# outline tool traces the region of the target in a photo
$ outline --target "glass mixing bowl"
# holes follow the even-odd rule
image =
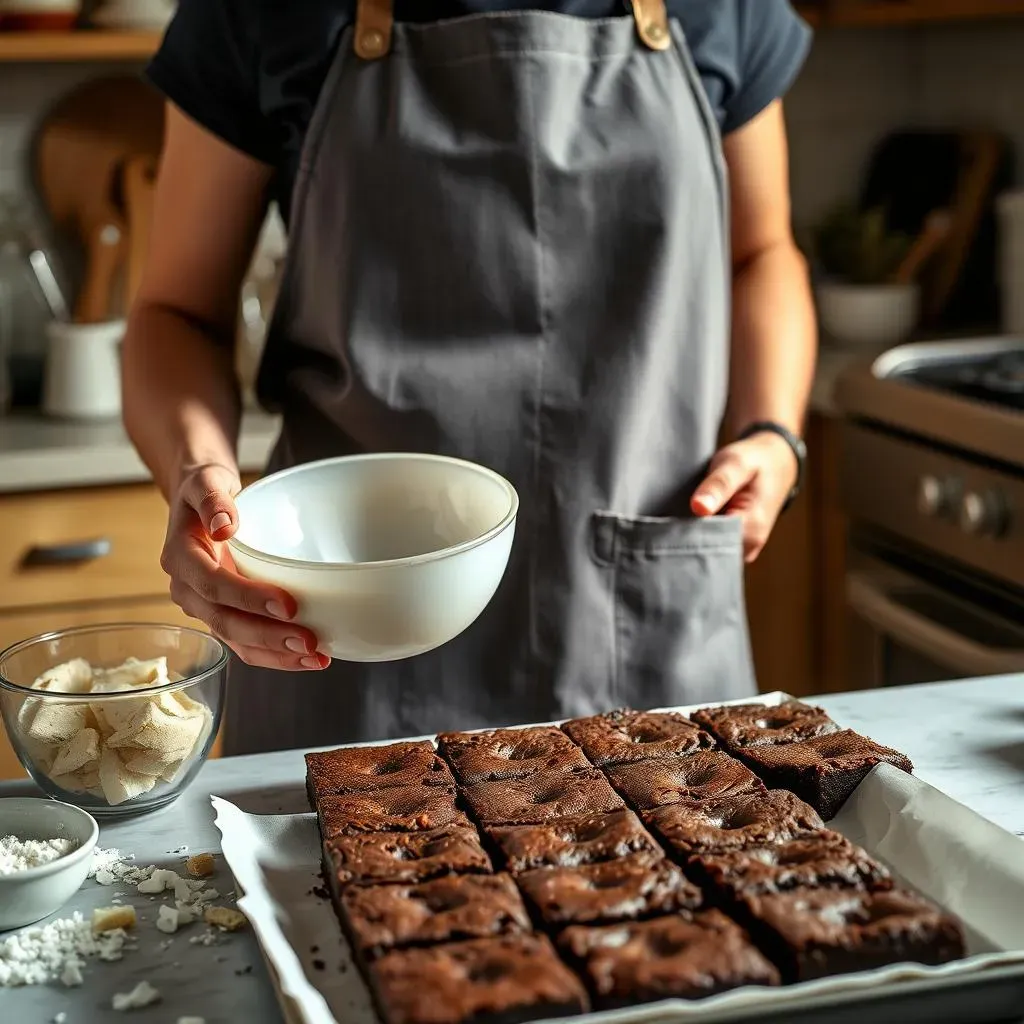
[[[14,750],[31,778],[51,797],[82,807],[97,817],[123,817],[155,809],[173,802],[191,783],[208,756],[221,722],[228,661],[227,650],[217,639],[197,629],[177,625],[111,624],[85,627],[44,634],[17,643],[0,653],[0,714]]]

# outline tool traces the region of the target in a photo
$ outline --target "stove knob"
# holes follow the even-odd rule
[[[992,492],[967,491],[962,497],[960,509],[960,524],[965,533],[977,536],[990,535],[995,536],[1001,533],[1005,527],[1006,515],[1005,507],[999,495]]]
[[[941,480],[932,474],[926,474],[920,480],[918,485],[917,506],[920,513],[928,517],[940,517],[950,510],[953,487],[951,482]]]

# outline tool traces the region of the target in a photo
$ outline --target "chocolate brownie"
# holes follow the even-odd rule
[[[692,753],[698,749],[714,747],[715,741],[711,736],[681,714],[670,712],[642,712],[625,709],[619,709],[600,715],[566,722],[561,727],[583,750],[592,763],[601,767],[617,764]]]
[[[720,751],[710,749],[679,757],[653,759],[610,767],[605,771],[612,785],[635,809],[644,810],[677,802],[700,803],[748,792],[765,792],[764,784],[739,761]]]
[[[492,866],[473,829],[452,826],[423,832],[385,833],[339,836],[325,840],[323,844],[326,874],[333,890],[338,891],[349,884],[398,883],[416,883],[440,876],[455,873],[491,873]]]
[[[413,885],[348,886],[341,894],[341,912],[353,946],[363,959],[372,959],[394,948],[438,943],[531,931],[530,920],[517,889],[508,875],[452,875]]]
[[[324,752],[305,754],[307,787],[311,805],[315,810],[316,799],[325,794],[339,794],[397,786],[424,785],[454,786],[454,780],[447,765],[437,754],[432,744],[427,741],[397,743],[379,746],[346,747]]]
[[[709,856],[700,856],[691,861],[688,869],[694,878],[728,898],[735,899],[747,895],[768,894],[806,887],[813,888],[890,889],[893,883],[888,870],[837,832],[824,831],[808,837]]]
[[[536,934],[471,940],[427,948],[390,952],[371,965],[368,978],[384,1024],[506,1024],[574,1015],[589,1010],[589,1002],[582,984],[557,956],[548,938]]]
[[[728,749],[735,750],[750,747],[800,741],[838,731],[838,727],[821,708],[795,701],[771,707],[757,703],[699,709],[691,714],[692,720],[711,733]]]
[[[904,891],[876,892],[808,889],[779,894],[746,897],[744,903],[754,922],[752,926],[762,940],[762,945],[781,968],[786,981],[803,981],[830,975],[858,972],[896,963],[909,962],[936,965],[965,956],[963,937],[958,921],[918,897]]]
[[[465,787],[462,792],[480,823],[485,825],[502,824],[537,824],[551,819],[577,815],[587,811],[609,811],[625,805],[601,772],[591,769],[571,774],[558,771],[539,772],[524,779],[480,783]]]
[[[439,750],[448,761],[461,782],[467,784],[498,780],[523,778],[541,771],[576,771],[592,767],[583,752],[559,729],[552,727],[534,727],[523,729],[501,729],[476,733],[443,733],[438,738]]]
[[[763,794],[745,794],[703,805],[671,804],[643,813],[644,822],[663,839],[673,852],[685,859],[695,855],[712,854],[787,841],[813,833],[823,827],[823,821],[812,808],[789,792],[771,791]]]
[[[911,761],[899,751],[882,746],[851,730],[844,730],[798,743],[748,748],[742,752],[744,759],[769,787],[790,790],[816,809],[826,821],[834,817],[867,774],[879,763],[886,762],[908,773],[914,769]]]
[[[640,919],[686,909],[696,909],[703,899],[700,890],[686,879],[680,869],[660,854],[639,853],[620,859],[576,867],[545,867],[525,872],[517,877],[517,884],[545,924],[558,927],[570,924],[595,924]]]
[[[624,808],[604,813],[595,813],[562,818],[537,825],[488,827],[485,831],[488,837],[500,850],[507,868],[514,873],[546,866],[571,867],[602,862],[636,853],[660,853],[658,846],[633,812]]]
[[[451,825],[472,827],[465,813],[456,807],[454,790],[441,787],[419,785],[392,788],[341,795],[327,795],[320,798],[317,807],[321,834],[324,839],[337,835],[367,832],[398,832],[425,831]]]
[[[698,999],[747,985],[779,985],[779,972],[755,947],[744,930],[716,909],[690,914],[677,914],[648,921],[601,927],[571,926],[560,935],[559,948],[584,973],[599,1009],[610,1009],[669,998]]]

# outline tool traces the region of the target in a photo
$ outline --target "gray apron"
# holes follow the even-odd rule
[[[625,704],[641,708],[732,698],[755,693],[744,606],[740,523],[735,517],[691,518],[688,499],[714,451],[727,390],[730,312],[725,171],[718,132],[680,27],[666,18],[663,0],[634,0],[634,16],[595,21],[539,12],[499,13],[422,25],[393,24],[389,0],[361,0],[356,23],[343,39],[309,129],[295,191],[288,257],[260,376],[261,400],[283,414],[283,432],[270,469],[358,451],[413,450],[460,456],[504,473],[520,493],[521,509],[512,559],[495,599],[469,631],[433,653],[396,664],[335,664],[323,674],[290,675],[233,664],[227,715],[226,749],[240,753],[587,715]]]

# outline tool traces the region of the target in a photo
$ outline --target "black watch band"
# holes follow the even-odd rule
[[[803,440],[796,434],[780,423],[772,421],[759,421],[750,424],[741,432],[738,439],[743,440],[760,433],[772,433],[780,437],[785,441],[792,451],[797,463],[797,475],[796,480],[783,506],[783,512],[787,509],[799,494],[802,488],[804,480],[807,456],[807,449]]]

